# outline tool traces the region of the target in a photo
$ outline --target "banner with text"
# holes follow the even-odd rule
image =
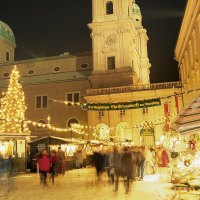
[[[150,107],[159,106],[161,105],[161,101],[160,98],[156,98],[156,99],[145,100],[139,101],[128,102],[110,103],[87,103],[85,107],[82,109],[91,110],[123,110],[134,109],[145,108]]]

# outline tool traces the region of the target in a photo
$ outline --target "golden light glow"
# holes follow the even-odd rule
[[[25,119],[25,110],[26,112],[25,98],[24,93],[22,89],[22,85],[19,82],[20,76],[16,66],[15,65],[12,71],[10,80],[7,92],[4,92],[3,95],[4,96],[0,101],[0,107],[1,105],[0,113],[0,117],[1,121],[0,126],[0,132],[3,133],[21,134],[22,133],[26,134],[30,132],[27,126],[27,122]]]

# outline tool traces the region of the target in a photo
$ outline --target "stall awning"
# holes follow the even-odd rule
[[[30,134],[18,134],[6,133],[1,133],[0,135],[0,139],[2,140],[11,139],[15,139],[30,138],[35,138],[35,136],[31,136]]]
[[[184,108],[182,110],[174,121],[171,126],[171,129],[182,134],[192,133],[196,133],[200,132],[200,96],[199,96],[196,98],[191,102]]]
[[[62,142],[68,144],[66,143],[79,144],[85,144],[86,142],[86,141],[73,138],[72,139],[68,138],[64,138],[51,136],[44,136],[46,137],[39,138],[35,140],[29,142],[29,144],[37,142],[44,139],[49,139],[47,138],[51,139],[49,138],[57,140],[62,141]]]

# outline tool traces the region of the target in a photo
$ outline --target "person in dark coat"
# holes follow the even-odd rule
[[[114,147],[113,156],[113,165],[115,172],[115,191],[118,191],[119,179],[119,178],[122,174],[122,155],[117,147]]]
[[[139,180],[141,180],[142,182],[144,175],[144,171],[145,163],[144,148],[142,147],[139,148],[138,159],[138,168],[137,166],[138,170],[138,176]]]
[[[133,173],[132,175],[133,171],[133,160],[132,155],[128,148],[129,147],[125,147],[124,149],[124,153],[122,157],[122,169],[124,178],[124,182],[126,191],[127,194],[129,191],[129,187],[131,179],[132,181]]]
[[[58,158],[56,154],[56,151],[54,150],[53,149],[50,153],[50,160],[51,166],[50,170],[51,174],[52,185],[54,185],[54,181],[55,173],[57,172],[58,166]]]
[[[100,179],[101,175],[103,171],[104,165],[104,156],[99,152],[94,152],[93,155],[94,164],[95,166],[98,179]]]
[[[0,176],[4,174],[6,172],[6,168],[4,160],[1,154],[0,156]]]
[[[14,168],[13,160],[11,155],[9,155],[7,159],[4,160],[5,166],[6,177],[5,180],[5,190],[8,192],[12,190],[13,191],[14,191],[14,187],[13,172],[13,166]]]
[[[138,147],[133,147],[131,153],[132,153],[133,165],[133,169],[132,180],[135,181],[136,180],[137,172],[136,174],[137,170],[139,161],[140,163],[139,158]]]
[[[65,157],[65,152],[60,148],[62,147],[58,147],[58,151],[57,154],[59,162],[59,174],[60,172],[63,176],[65,173],[65,167],[66,169],[65,162],[66,158]]]

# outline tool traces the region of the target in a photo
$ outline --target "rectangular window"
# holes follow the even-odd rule
[[[9,52],[6,52],[6,61],[7,63],[10,59],[10,55]]]
[[[73,100],[72,93],[68,93],[67,96],[67,101],[72,102]]]
[[[37,96],[36,99],[36,108],[41,108],[41,96]]]
[[[72,93],[66,93],[66,101],[75,103],[79,103],[80,101],[80,92],[74,92]]]
[[[148,114],[148,108],[143,108],[143,114]]]
[[[36,96],[36,108],[47,108],[48,106],[48,98],[45,94],[45,96]]]
[[[115,69],[115,57],[113,56],[109,57],[107,57],[107,68],[108,70],[113,69]]]
[[[42,105],[43,103],[43,108],[47,108],[47,96],[43,96],[43,100]]]
[[[104,115],[104,110],[103,112],[102,110],[98,112],[98,118],[102,118]]]
[[[74,93],[74,102],[79,102],[80,101],[79,98],[79,93]]]
[[[108,1],[106,4],[106,14],[109,15],[113,14],[113,2],[112,1]]]
[[[121,117],[125,116],[126,112],[125,110],[120,110],[119,113],[120,117]]]

